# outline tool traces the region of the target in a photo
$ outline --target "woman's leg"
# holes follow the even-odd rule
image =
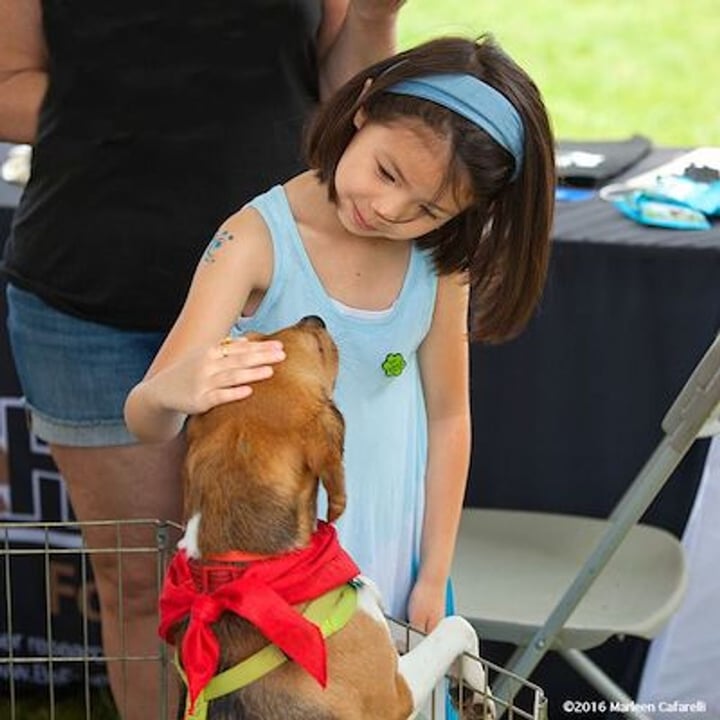
[[[182,438],[165,445],[139,446],[123,424],[123,405],[128,392],[142,377],[163,340],[163,332],[128,331],[92,322],[58,311],[33,294],[7,284],[8,328],[14,359],[32,421],[32,430],[50,445],[52,455],[64,479],[77,521],[104,520],[119,521],[111,528],[93,528],[85,533],[85,541],[90,548],[117,548],[117,528],[123,528],[121,541],[126,548],[134,546],[156,547],[154,535],[148,525],[133,527],[124,521],[131,519],[180,521],[182,500],[180,467],[184,451]],[[90,553],[101,606],[104,654],[118,657],[157,655],[157,549],[144,555],[127,552]],[[124,720],[159,718],[159,663],[129,661],[109,663],[108,667],[113,693]]]
[[[133,445],[91,448],[51,445],[52,454],[65,481],[76,516],[81,521],[116,519],[152,519],[180,521],[182,500],[180,467],[184,451],[182,437],[167,445]],[[100,601],[104,652],[107,657],[157,656],[160,641],[157,634],[157,603],[158,597],[157,552],[136,554],[111,552],[91,555],[92,567]],[[108,673],[114,698],[123,720],[144,720],[160,717],[158,712],[161,688],[159,662],[130,661],[108,663]],[[121,522],[117,525],[89,528],[83,533],[88,548],[115,548],[118,544],[118,526],[122,531],[120,541],[124,547],[155,547],[154,529],[144,524],[134,527]],[[168,686],[168,718],[176,718],[177,682],[171,671]]]

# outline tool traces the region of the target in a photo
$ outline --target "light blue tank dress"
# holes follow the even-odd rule
[[[253,317],[239,319],[233,330],[235,335],[254,330],[265,334],[292,324],[308,314],[321,316],[338,347],[340,362],[334,399],[346,423],[345,454],[347,509],[337,523],[340,540],[364,573],[378,584],[384,600],[386,612],[401,620],[406,619],[408,597],[417,572],[424,503],[424,483],[427,453],[427,420],[418,363],[417,349],[430,328],[438,283],[429,255],[413,246],[402,289],[390,311],[375,313],[356,313],[334,301],[326,292],[307,255],[283,188],[279,185],[249,203],[263,216],[272,237],[274,260],[272,282]],[[321,498],[320,517],[325,517],[325,498]]]

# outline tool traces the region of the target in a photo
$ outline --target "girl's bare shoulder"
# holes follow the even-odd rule
[[[248,280],[251,288],[266,288],[271,279],[273,266],[273,250],[270,232],[260,212],[251,206],[246,206],[227,218],[219,227],[206,247],[200,262],[200,270],[210,271],[215,270],[224,274],[229,270]]]

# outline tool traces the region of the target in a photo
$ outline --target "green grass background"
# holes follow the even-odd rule
[[[515,0],[408,0],[400,12],[399,39],[402,48],[442,34],[478,35],[490,31],[502,45],[530,74],[543,92],[558,139],[621,139],[637,132],[646,135],[656,144],[683,147],[720,145],[720,2],[716,0],[655,0],[646,4],[635,0]]]

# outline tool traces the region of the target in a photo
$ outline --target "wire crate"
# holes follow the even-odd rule
[[[97,552],[111,555],[118,568],[118,604],[121,627],[124,615],[122,583],[123,569],[137,555],[153,558],[153,580],[159,592],[167,565],[183,530],[179,525],[157,520],[37,523],[17,522],[0,523],[0,716],[9,720],[61,719],[116,720],[119,716],[108,687],[107,669],[113,662],[125,679],[128,669],[140,662],[153,667],[159,678],[158,698],[148,699],[148,716],[165,720],[168,715],[168,687],[177,682],[167,646],[158,639],[156,651],[147,655],[132,655],[121,640],[119,653],[108,656],[103,650],[100,631],[99,608],[91,567],[91,557]],[[495,699],[496,716],[514,720],[546,720],[546,700],[540,688],[520,678],[512,677],[523,688],[509,707]],[[406,651],[422,640],[422,634],[389,617],[391,632],[400,652]],[[443,720],[446,688],[442,687],[421,717],[431,720]],[[508,674],[504,669],[480,658],[490,685]],[[101,534],[106,538],[103,544],[83,542],[83,538]],[[470,691],[461,678],[456,690],[461,698]],[[116,699],[122,715],[124,696]],[[484,694],[489,688],[472,688]]]
[[[147,655],[132,655],[127,648],[121,631],[118,652],[108,656],[103,650],[100,629],[100,609],[91,567],[92,555],[104,553],[118,568],[117,604],[121,627],[128,612],[124,604],[123,569],[137,557],[144,557],[153,571],[151,581],[160,589],[165,570],[182,530],[178,525],[154,520],[70,522],[0,522],[0,716],[10,720],[70,718],[100,720],[114,720],[118,715],[108,687],[107,671],[112,663],[118,668],[124,687],[128,669],[144,664],[159,674],[159,696],[148,702],[148,711],[160,719],[167,716],[167,688],[171,672],[166,647],[158,638],[156,651]],[[83,541],[84,536],[93,538],[92,545]],[[125,699],[118,698],[121,710]]]

